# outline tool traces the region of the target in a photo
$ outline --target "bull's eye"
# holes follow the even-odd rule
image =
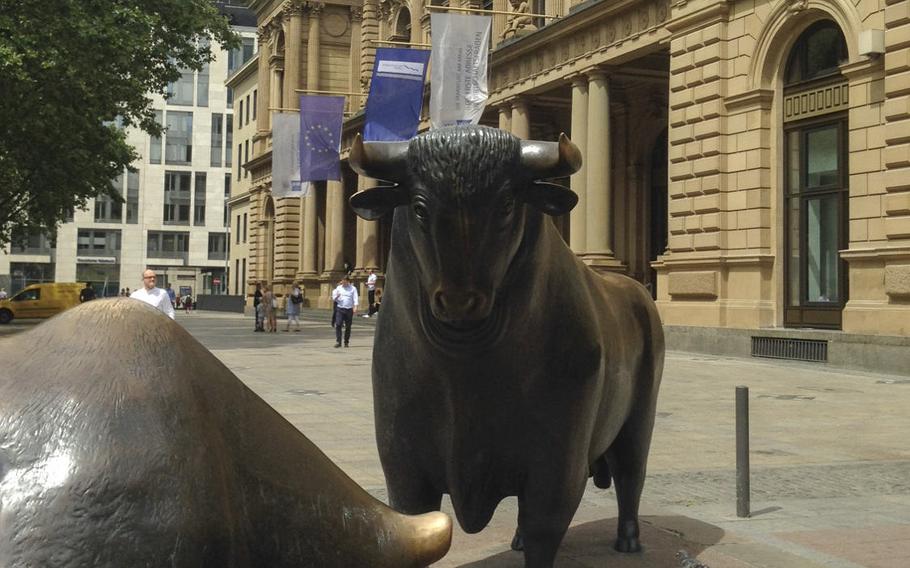
[[[429,217],[429,212],[426,206],[420,201],[416,201],[412,206],[413,213],[418,220],[422,221],[426,221]]]

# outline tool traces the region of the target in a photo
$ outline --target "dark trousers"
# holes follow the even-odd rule
[[[368,290],[368,315],[373,315],[375,312],[375,290]]]
[[[335,320],[336,338],[336,343],[342,343],[342,326],[344,326],[344,343],[346,346],[349,342],[351,333],[351,326],[353,318],[353,308],[336,308]]]

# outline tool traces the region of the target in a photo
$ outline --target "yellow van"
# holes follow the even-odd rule
[[[15,318],[49,318],[79,304],[79,295],[85,285],[78,283],[43,283],[30,285],[9,298],[0,302],[0,324],[7,324]]]

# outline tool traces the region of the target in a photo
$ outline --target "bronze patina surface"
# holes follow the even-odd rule
[[[451,541],[451,520],[441,512],[413,517],[397,513],[366,493],[304,436],[248,388],[178,324],[140,301],[121,299],[85,303],[29,331],[3,341],[0,371],[0,565],[7,567],[122,567],[126,566],[227,567],[286,567],[425,566],[445,555]]]
[[[546,215],[561,215],[573,208],[578,198],[570,190],[540,181],[569,175],[581,166],[580,151],[563,135],[558,143],[522,141],[503,131],[478,126],[439,129],[402,143],[355,143],[349,161],[358,173],[393,183],[354,194],[350,204],[362,218],[375,219],[393,211],[392,245],[383,304],[375,336],[373,368],[374,400],[377,440],[392,506],[411,515],[436,510],[444,493],[450,494],[459,523],[468,533],[483,530],[501,498],[518,495],[518,523],[527,566],[550,566],[591,474],[600,487],[615,482],[619,509],[618,550],[639,551],[638,506],[644,480],[664,351],[662,329],[654,303],[642,285],[622,275],[594,273],[570,251]]]

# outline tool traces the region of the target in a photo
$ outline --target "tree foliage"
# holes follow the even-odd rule
[[[106,194],[120,199],[111,181],[138,157],[134,149],[127,144],[123,131],[112,123],[119,117],[124,127],[137,126],[152,134],[161,134],[151,106],[153,94],[163,94],[168,84],[180,78],[180,68],[199,69],[212,58],[210,42],[232,47],[238,42],[228,23],[209,0],[0,0],[0,244],[8,243],[12,230],[52,229],[75,208],[84,208],[89,198]]]

